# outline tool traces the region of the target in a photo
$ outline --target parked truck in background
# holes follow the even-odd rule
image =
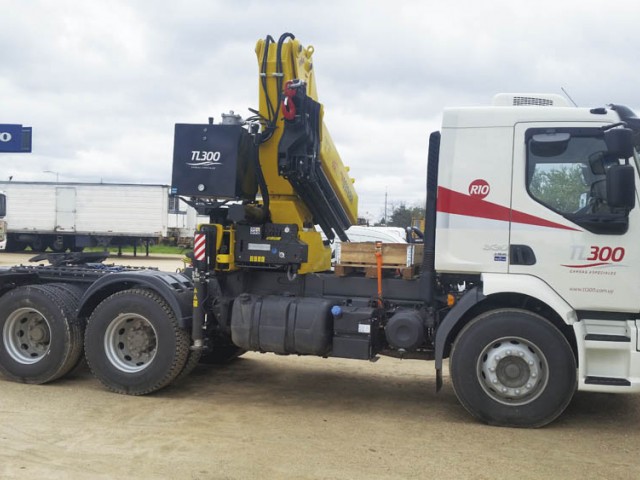
[[[166,241],[170,244],[185,248],[193,248],[193,236],[198,225],[202,223],[208,223],[208,217],[203,215],[198,215],[195,209],[184,202],[177,196],[169,195],[169,205]]]
[[[429,136],[426,215],[422,261],[418,275],[384,275],[384,244],[370,250],[378,278],[343,269],[341,276],[331,270],[331,241],[338,237],[346,247],[348,228],[357,220],[357,193],[323,122],[323,107],[317,99],[311,47],[305,48],[289,33],[275,41],[271,36],[257,43],[260,102],[253,118],[225,115],[221,124],[176,124],[172,188],[210,221],[195,233],[193,267],[181,274],[96,265],[96,258],[70,254],[53,257],[51,266],[15,266],[0,272],[0,370],[9,379],[29,383],[46,383],[67,374],[84,354],[93,373],[110,391],[135,395],[151,393],[187,374],[200,360],[226,363],[246,351],[373,360],[379,355],[434,361],[439,390],[446,358],[456,396],[470,413],[483,422],[505,426],[538,427],[553,421],[568,405],[576,390],[615,393],[640,393],[640,287],[637,276],[640,209],[636,208],[640,120],[625,106],[575,108],[557,95],[498,95],[491,106],[444,110],[441,130]]]
[[[7,222],[8,251],[17,252],[29,247],[36,252],[42,252],[49,248],[54,252],[79,251],[86,247],[118,245],[141,245],[167,236],[169,187],[165,185],[133,184],[3,181],[0,186],[8,195]]]

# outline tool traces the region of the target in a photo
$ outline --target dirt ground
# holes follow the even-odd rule
[[[564,414],[551,425],[537,431],[488,427],[475,422],[458,403],[447,377],[442,391],[436,395],[433,363],[382,358],[376,363],[353,360],[288,357],[250,353],[225,367],[201,366],[180,383],[147,397],[128,397],[107,392],[83,364],[64,379],[45,386],[30,386],[0,380],[0,478],[143,479],[432,479],[548,479],[640,479],[640,397],[632,396],[578,393]],[[120,263],[147,262],[172,271],[181,264],[179,259],[155,257],[148,259],[124,257]],[[0,253],[0,264],[25,263],[24,257]]]

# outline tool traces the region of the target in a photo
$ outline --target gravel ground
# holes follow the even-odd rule
[[[458,403],[446,376],[443,390],[436,395],[433,363],[383,358],[375,363],[353,360],[294,357],[249,353],[225,367],[200,366],[180,383],[144,398],[108,393],[82,364],[63,380],[39,387],[0,380],[0,478],[157,479],[361,479],[453,479],[640,478],[640,398],[634,396],[578,393],[565,413],[551,425],[537,431],[488,427],[475,422]],[[133,265],[147,264],[173,271],[181,265],[180,257],[155,256],[148,258],[121,257],[114,262]],[[27,255],[0,254],[0,265],[26,263]]]

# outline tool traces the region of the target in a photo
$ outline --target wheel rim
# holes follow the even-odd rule
[[[478,380],[487,394],[497,402],[511,406],[527,404],[536,399],[545,389],[548,379],[548,364],[545,356],[536,345],[524,339],[516,337],[507,337],[496,340],[484,348],[478,360],[477,371]]]
[[[50,326],[45,316],[37,310],[30,308],[21,308],[14,311],[7,317],[3,330],[3,342],[10,357],[17,362],[23,364],[34,364],[38,362],[48,353],[50,348],[51,332]]]
[[[138,314],[130,313],[124,313],[117,316],[110,324],[106,331],[104,343],[106,355],[112,365],[121,371],[128,373],[133,373],[141,371],[148,367],[156,356],[157,350],[157,337],[155,329],[148,319]]]

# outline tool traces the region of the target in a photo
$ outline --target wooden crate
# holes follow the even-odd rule
[[[336,265],[334,271],[336,276],[343,277],[353,273],[358,273],[363,274],[367,278],[377,278],[377,266],[361,266],[347,265],[339,264],[341,265]],[[382,277],[397,276],[404,278],[402,279],[409,280],[415,278],[418,272],[418,266],[401,267],[393,266],[384,266],[382,270]]]
[[[376,255],[376,242],[341,242],[336,246],[336,264],[344,266],[376,266],[377,262]],[[382,243],[382,255],[383,267],[409,267],[421,264],[423,255],[423,244]]]

